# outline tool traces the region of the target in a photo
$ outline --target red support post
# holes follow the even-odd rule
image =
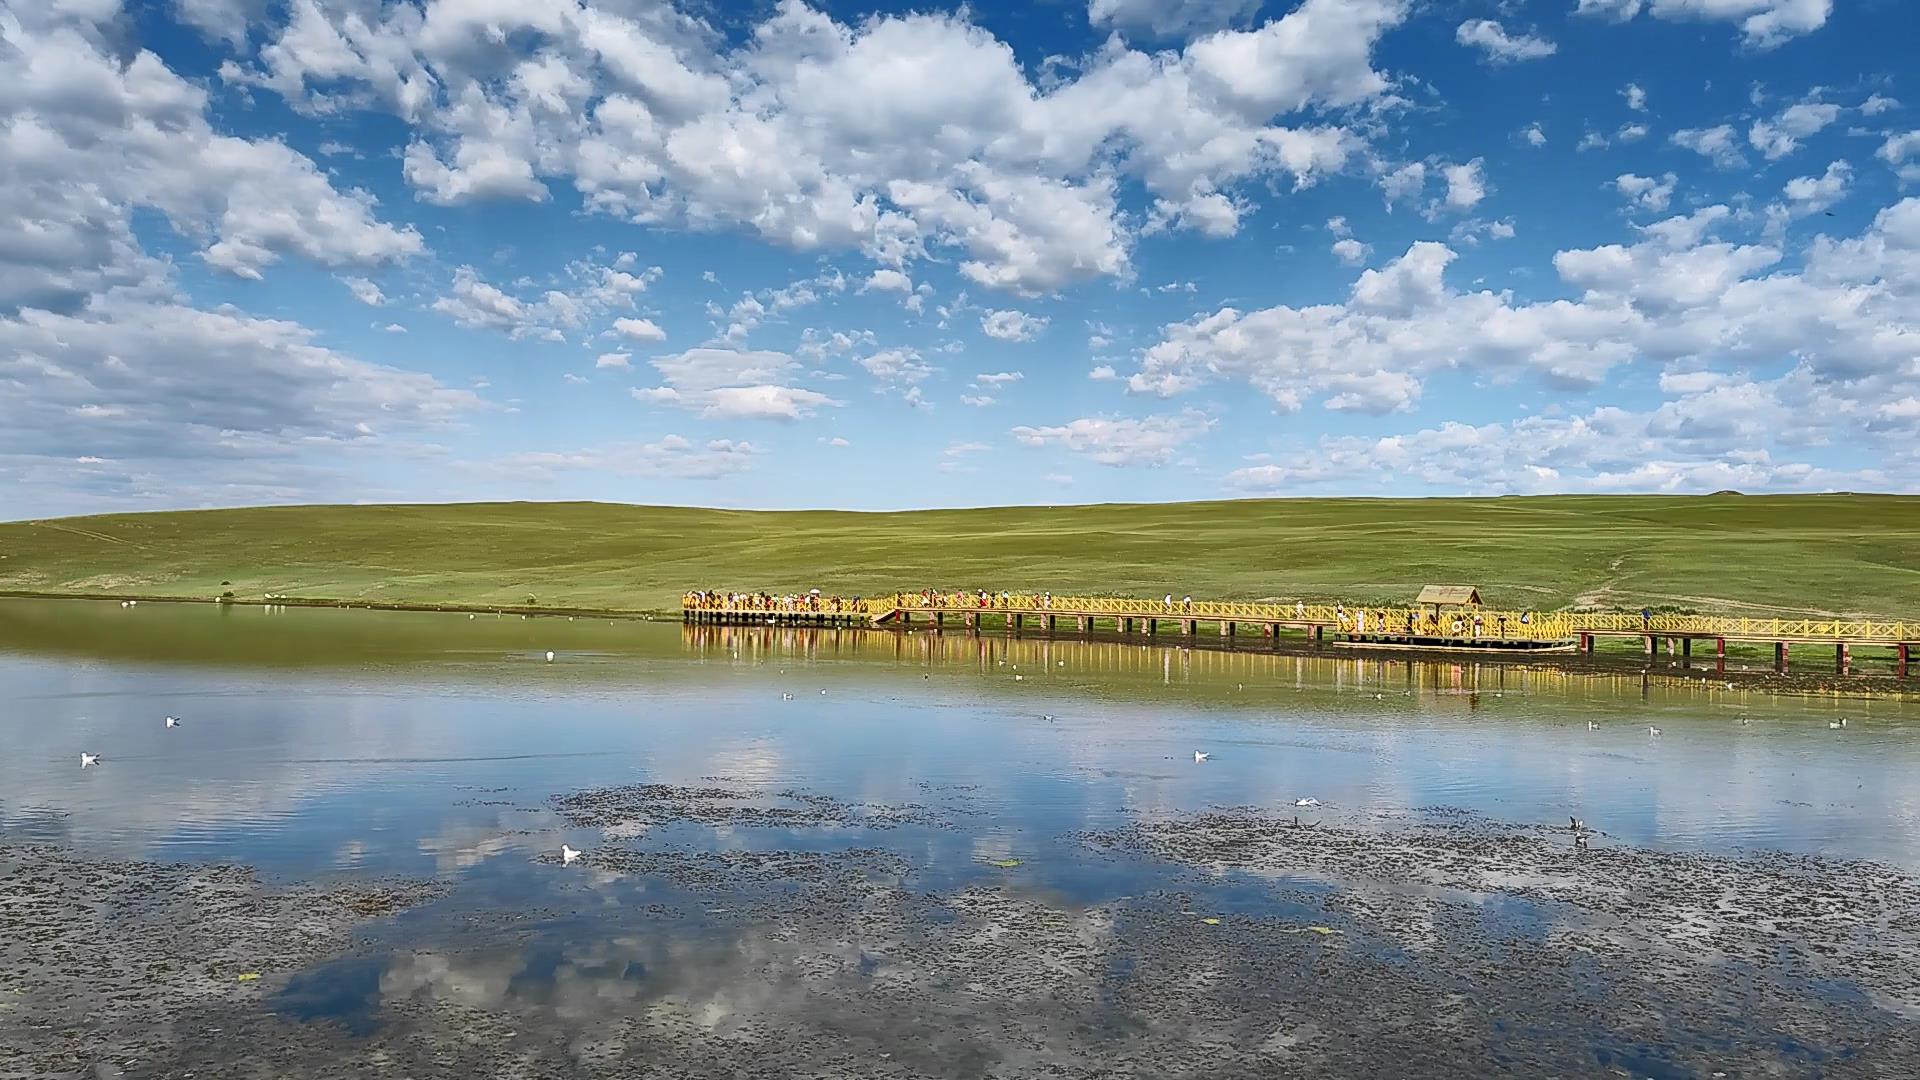
[[[1842,642],[1836,646],[1836,672],[1843,675],[1850,673],[1850,643]]]
[[[1909,644],[1903,643],[1896,646],[1897,656],[1897,676],[1904,679],[1908,676]]]
[[[1789,667],[1789,645],[1783,641],[1778,641],[1775,647],[1775,670],[1782,673],[1787,672]]]
[[[1716,668],[1717,672],[1724,673],[1725,669],[1725,661],[1727,644],[1726,639],[1724,637],[1716,639]]]

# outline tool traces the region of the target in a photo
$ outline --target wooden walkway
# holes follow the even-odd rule
[[[913,593],[855,600],[807,598],[767,605],[687,598],[682,613],[687,622],[745,625],[862,626],[1089,634],[1160,635],[1166,627],[1186,638],[1209,632],[1231,641],[1254,637],[1277,643],[1283,634],[1303,634],[1312,643],[1351,647],[1516,653],[1592,651],[1600,638],[1639,639],[1646,654],[1693,655],[1696,643],[1713,647],[1717,664],[1723,668],[1728,643],[1772,645],[1776,669],[1787,670],[1792,647],[1831,648],[1837,671],[1850,671],[1852,649],[1867,646],[1892,648],[1898,674],[1905,678],[1913,642],[1920,639],[1920,622],[1867,620],[1760,619],[1698,615],[1519,611],[1469,607],[1439,609],[1335,604],[1277,603],[962,593],[928,595]]]

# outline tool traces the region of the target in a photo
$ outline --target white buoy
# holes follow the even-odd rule
[[[1197,764],[1206,761],[1210,757],[1209,753],[1195,750],[1193,756],[1194,762]]]
[[[82,752],[80,755],[80,766],[84,769],[96,765],[99,759],[98,755]]]
[[[569,846],[563,843],[561,852],[563,865],[569,865],[581,856],[584,853]]]

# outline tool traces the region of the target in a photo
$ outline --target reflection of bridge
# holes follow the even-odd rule
[[[1785,671],[1792,645],[1833,647],[1838,671],[1848,672],[1854,647],[1877,646],[1893,649],[1897,673],[1906,677],[1911,643],[1920,639],[1920,622],[1834,619],[1762,619],[1697,615],[1511,611],[1472,606],[1411,608],[1364,605],[1133,599],[975,593],[913,593],[855,600],[808,598],[761,600],[687,599],[683,613],[688,622],[731,624],[891,626],[998,630],[1017,635],[1028,630],[1156,636],[1168,628],[1183,638],[1195,637],[1205,623],[1227,644],[1255,639],[1278,643],[1283,635],[1300,634],[1310,643],[1390,649],[1424,649],[1511,652],[1592,651],[1601,638],[1639,639],[1648,657],[1664,646],[1670,655],[1692,656],[1694,642],[1712,642],[1717,664],[1723,667],[1729,642],[1773,645],[1775,668]]]

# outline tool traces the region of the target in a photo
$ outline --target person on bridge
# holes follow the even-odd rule
[[[1164,609],[1171,612],[1173,608],[1173,599],[1170,593],[1167,593],[1163,600]]]
[[[1643,628],[1650,627],[1651,613],[1650,608],[1643,607],[1641,614],[1643,619]]]
[[[1306,614],[1306,606],[1303,600],[1296,600],[1295,611],[1296,619],[1304,621]]]

